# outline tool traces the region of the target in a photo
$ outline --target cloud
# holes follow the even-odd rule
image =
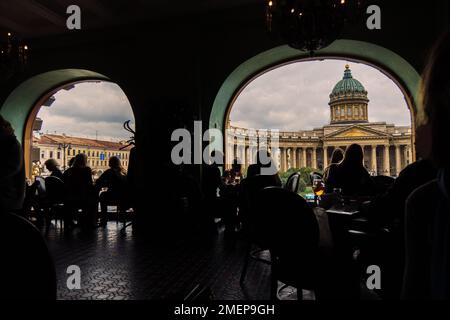
[[[290,131],[305,130],[320,127],[329,123],[330,119],[329,104],[329,95],[337,82],[342,79],[346,63],[350,64],[353,76],[362,83],[368,92],[369,104],[369,121],[373,122],[380,121],[408,126],[411,124],[410,115],[402,91],[391,79],[374,67],[359,63],[327,59],[329,60],[317,61],[297,62],[274,69],[261,75],[246,86],[235,101],[230,114],[230,118],[233,125],[251,128],[260,128],[286,130]]]
[[[103,139],[108,140],[119,140],[128,139],[130,134],[124,130],[122,126],[124,121],[131,120],[134,124],[134,118],[130,104],[126,96],[117,84],[106,82],[87,82],[76,84],[74,88],[70,90],[60,90],[54,96],[57,100],[49,107],[42,106],[37,116],[43,119],[43,125],[42,132],[57,133],[77,136]]]

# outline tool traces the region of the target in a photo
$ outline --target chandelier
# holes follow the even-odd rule
[[[268,0],[266,10],[266,20],[268,31],[281,37],[289,46],[304,51],[309,51],[312,55],[314,51],[324,48],[340,37],[344,26],[348,23],[354,23],[360,20],[364,11],[362,10],[364,0]]]
[[[19,38],[15,37],[10,31],[4,34],[0,34],[0,83],[4,83],[10,79],[16,74],[23,71],[28,61],[28,46],[22,42]]]

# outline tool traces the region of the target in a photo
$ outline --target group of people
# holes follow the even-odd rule
[[[69,168],[63,172],[59,168],[57,161],[51,158],[45,162],[46,169],[51,172],[50,176],[60,179],[64,182],[64,201],[67,208],[67,214],[66,221],[68,227],[73,226],[74,212],[79,209],[83,210],[85,217],[84,222],[88,225],[97,225],[97,218],[98,204],[100,201],[101,209],[100,221],[99,226],[105,226],[108,220],[107,211],[108,205],[117,205],[123,208],[127,207],[127,174],[118,157],[112,156],[109,160],[109,168],[94,182],[91,168],[87,164],[87,156],[81,153],[72,158],[69,164]]]

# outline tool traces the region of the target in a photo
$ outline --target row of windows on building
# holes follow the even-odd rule
[[[105,153],[98,151],[88,151],[79,149],[75,150],[76,149],[70,149],[72,150],[68,150],[67,155],[71,155],[74,156],[77,154],[83,153],[87,155],[88,157],[107,158],[109,159],[110,157],[115,156],[119,157],[120,159],[124,160],[128,159],[128,153],[122,152],[103,152]],[[60,151],[49,151],[48,150],[49,154],[48,158],[54,158],[55,154],[57,160],[60,160],[62,156],[62,152]],[[47,158],[45,152],[46,151],[42,151],[41,156],[42,159]]]
[[[352,115],[357,117],[361,116],[365,116],[365,111],[363,107],[361,106],[350,107],[352,106],[348,107],[335,107],[334,110],[334,114],[336,117],[343,116],[347,113],[347,116],[352,116]]]
[[[78,150],[77,148],[76,152],[67,152],[67,157],[68,155],[67,162],[77,154],[83,153],[87,155],[88,159],[87,161],[88,165],[94,168],[97,167],[108,167],[109,157],[115,156],[119,157],[122,161],[122,165],[127,168],[128,164],[128,158],[129,156],[127,152],[104,152],[92,151]],[[60,161],[64,159],[62,159],[63,153],[62,151],[46,150],[41,150],[41,160],[43,163],[47,159],[55,159]],[[72,149],[68,151],[75,150]]]

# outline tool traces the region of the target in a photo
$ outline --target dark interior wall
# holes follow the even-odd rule
[[[182,109],[187,111],[181,116],[181,122],[190,121],[194,118],[207,120],[215,95],[225,79],[238,65],[255,55],[282,43],[269,37],[265,29],[264,20],[264,8],[260,6],[249,6],[239,11],[233,10],[138,25],[114,29],[85,32],[72,32],[64,35],[30,40],[31,53],[30,62],[26,73],[21,75],[0,89],[0,103],[4,100],[13,88],[30,76],[51,70],[65,68],[81,68],[88,69],[107,75],[121,86],[127,94],[139,119],[146,122],[155,109],[161,107],[164,114]],[[382,10],[382,31],[368,31],[364,25],[347,28],[342,36],[344,38],[368,41],[385,47],[399,54],[408,61],[420,72],[428,50],[446,23],[447,16],[446,1],[435,1],[435,6],[418,6],[406,1],[378,1]]]
[[[18,84],[33,75],[52,70],[66,68],[78,68],[87,69],[104,74],[120,85],[126,93],[135,112],[141,148],[147,150],[141,159],[147,165],[158,165],[168,161],[171,149],[170,134],[174,128],[183,127],[192,128],[193,120],[202,119],[206,127],[216,93],[227,76],[241,63],[259,53],[283,43],[269,37],[265,29],[264,6],[246,6],[239,10],[235,9],[156,22],[151,22],[105,30],[70,32],[63,35],[30,40],[30,63],[25,73],[18,76],[0,89],[0,105]],[[421,72],[429,48],[448,23],[448,6],[446,1],[433,1],[434,5],[417,5],[408,1],[378,1],[382,11],[382,30],[368,31],[364,25],[348,27],[341,38],[367,41],[386,47],[402,56]]]

